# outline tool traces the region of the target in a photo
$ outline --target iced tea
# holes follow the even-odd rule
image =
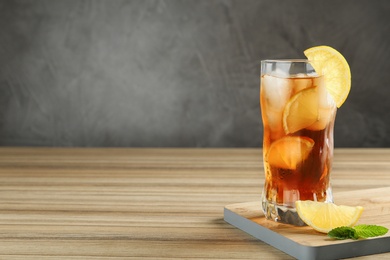
[[[333,130],[336,111],[336,105],[326,89],[322,76],[316,74],[314,70],[306,60],[294,61],[262,61],[262,70],[260,96],[261,110],[264,130],[263,149],[265,176],[265,184],[262,197],[262,204],[266,217],[273,220],[297,225],[303,225],[295,211],[294,206],[296,200],[333,201],[330,183],[330,173],[333,155]]]

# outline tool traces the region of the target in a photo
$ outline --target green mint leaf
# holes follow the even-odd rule
[[[362,238],[366,238],[380,236],[385,235],[388,231],[388,229],[386,227],[374,225],[358,225],[353,227],[355,229],[358,236]]]
[[[328,232],[328,236],[334,239],[342,240],[345,239],[358,239],[357,233],[355,229],[350,227],[344,226],[336,228],[335,228]]]
[[[361,224],[363,225],[359,225],[352,227],[343,226],[341,227],[335,228],[328,232],[328,236],[334,239],[342,240],[345,239],[354,239],[374,237],[385,235],[388,231],[388,228],[382,226],[374,225],[365,225]]]

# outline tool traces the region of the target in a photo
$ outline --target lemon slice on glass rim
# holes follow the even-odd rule
[[[338,108],[344,103],[347,98],[350,91],[351,85],[351,75],[350,68],[346,60],[341,53],[331,47],[322,45],[310,48],[305,50],[304,53],[317,73],[324,76],[325,85],[328,91],[333,98]]]

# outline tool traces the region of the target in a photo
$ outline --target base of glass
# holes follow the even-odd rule
[[[278,205],[266,200],[264,201],[263,199],[262,204],[263,211],[264,213],[266,218],[274,221],[297,226],[304,226],[307,225],[303,222],[294,208]]]
[[[302,221],[294,207],[283,205],[277,204],[273,201],[267,200],[263,191],[262,198],[262,207],[264,214],[266,218],[277,222],[299,226],[306,226],[306,224]],[[326,192],[326,201],[324,202],[332,203],[333,201],[332,189],[329,187]]]

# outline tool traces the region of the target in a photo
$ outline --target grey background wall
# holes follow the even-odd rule
[[[259,107],[259,60],[269,58],[304,58],[303,50],[312,46],[326,44],[338,49],[350,63],[352,74],[352,90],[346,102],[338,111],[335,129],[335,147],[390,147],[390,0],[267,1],[263,0],[201,0],[197,1],[171,0],[130,0],[126,1],[82,0],[1,0],[0,5],[0,146],[100,146],[169,147],[260,147],[262,140],[262,126]]]

